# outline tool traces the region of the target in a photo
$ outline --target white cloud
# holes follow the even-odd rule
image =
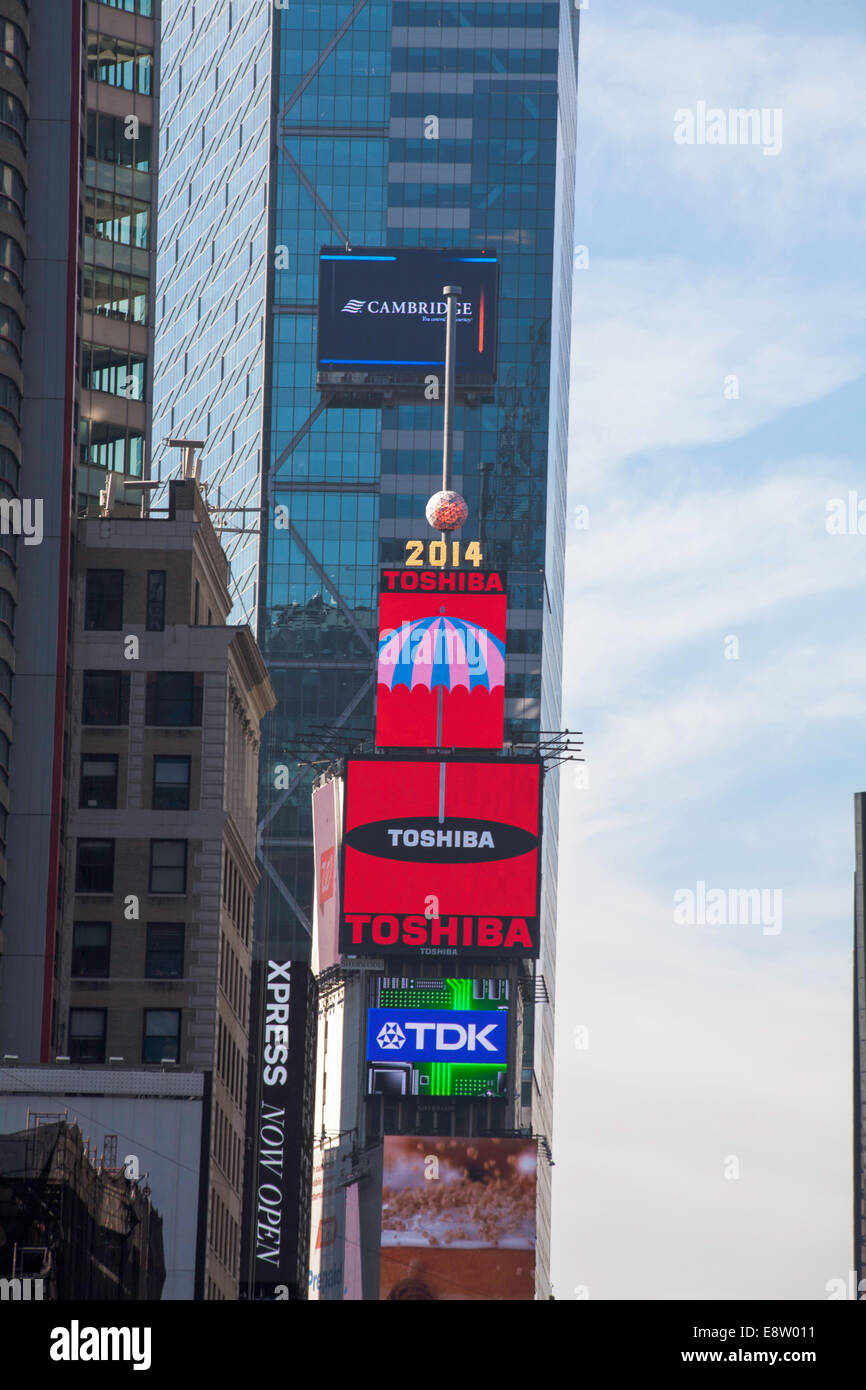
[[[693,267],[685,260],[592,260],[588,270],[575,272],[575,304],[570,407],[571,491],[575,501],[585,501],[601,484],[612,485],[607,470],[631,456],[649,454],[658,449],[722,442],[739,438],[783,412],[817,400],[862,374],[866,353],[853,342],[866,317],[866,294],[808,288],[789,280],[757,278],[747,268],[722,273]],[[737,378],[738,399],[725,398],[731,375]]]
[[[861,118],[862,73],[866,64],[866,46],[860,34],[782,33],[777,27],[692,20],[645,5],[630,15],[620,8],[614,17],[589,14],[581,35],[581,146],[587,165],[603,179],[605,191],[645,189],[654,196],[678,198],[699,217],[717,212],[723,224],[741,227],[777,250],[814,227],[834,238],[847,239],[865,220],[859,192],[866,155],[866,129]],[[678,145],[673,140],[674,112],[694,108],[699,100],[709,107],[782,109],[783,149],[776,157],[765,157],[759,147]]]

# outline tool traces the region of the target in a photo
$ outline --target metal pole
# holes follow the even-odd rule
[[[447,286],[442,289],[447,302],[446,321],[445,377],[442,490],[447,491],[451,489],[451,481],[453,450],[453,425],[454,405],[456,310],[458,297],[463,294],[460,286]]]

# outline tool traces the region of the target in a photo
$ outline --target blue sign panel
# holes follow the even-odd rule
[[[371,1062],[445,1062],[506,1064],[507,1011],[453,1011],[438,1009],[375,1008],[368,1010],[367,1058]]]
[[[321,372],[363,372],[417,375],[444,369],[446,305],[442,289],[449,285],[461,288],[456,307],[456,348],[455,367],[457,380],[494,381],[496,363],[498,266],[495,252],[453,250],[331,247],[323,250],[320,257],[319,310],[317,369]]]

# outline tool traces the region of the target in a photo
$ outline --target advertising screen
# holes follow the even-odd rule
[[[319,373],[420,378],[426,373],[444,372],[446,305],[442,292],[446,285],[461,288],[456,311],[456,350],[455,373],[457,383],[483,384],[495,381],[496,360],[498,259],[494,251],[412,248],[326,247],[320,253],[317,369]]]
[[[538,761],[434,761],[349,758],[346,766],[341,947],[343,954],[384,956],[449,955],[458,957],[525,958],[538,956],[541,768]]]
[[[505,1097],[507,1081],[508,981],[459,979],[431,980],[401,980],[378,977],[373,983],[374,1006],[368,1010],[367,1046],[368,1094]]]
[[[338,961],[339,890],[338,861],[341,815],[339,798],[340,782],[335,778],[314,789],[312,796],[315,881],[313,950],[312,966],[317,975],[332,966]]]
[[[376,744],[380,747],[502,748],[503,738],[507,606],[505,574],[495,571],[388,569],[381,575],[377,678]]]
[[[509,1301],[534,1299],[534,1287],[537,1144],[532,1139],[448,1138],[441,1136],[386,1136],[384,1146],[380,1278],[380,1300]]]

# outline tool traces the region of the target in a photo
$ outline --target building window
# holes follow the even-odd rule
[[[146,724],[154,726],[197,726],[201,725],[202,688],[200,680],[195,673],[183,672],[150,672],[147,677],[146,698]]]
[[[143,1063],[178,1062],[180,1052],[180,1010],[165,1010],[145,1009],[144,1014],[144,1028]]]
[[[122,397],[131,400],[144,400],[145,357],[110,348],[84,342],[82,346],[82,386],[86,389]]]
[[[111,726],[128,724],[129,680],[127,673],[107,671],[85,671],[83,679],[83,698],[82,721],[84,725]]]
[[[152,808],[162,810],[188,810],[190,805],[190,756],[154,756],[154,767]]]
[[[77,852],[76,893],[113,893],[115,840],[111,839],[77,839]]]
[[[19,293],[23,294],[24,255],[22,249],[13,238],[5,234],[0,234],[0,280],[12,285]],[[0,103],[5,94],[0,89]],[[0,118],[0,127],[2,127],[2,118]],[[0,104],[0,113],[3,105]]]
[[[82,467],[89,464],[113,472],[123,473],[136,478],[142,476],[144,449],[144,436],[117,424],[82,417],[79,426],[80,443],[79,452]]]
[[[98,2],[110,7],[124,10],[129,13],[134,13],[146,17],[152,17],[153,13],[152,0],[100,0]]]
[[[105,1063],[106,1019],[106,1009],[71,1009],[69,1015],[69,1055],[72,1063]]]
[[[147,929],[145,974],[147,978],[181,978],[183,974],[184,930],[183,923],[148,924]]]
[[[5,733],[0,732],[0,779],[4,784],[8,784],[11,750],[11,742]]]
[[[28,47],[24,34],[17,24],[9,20],[0,20],[0,65],[10,68],[18,73],[23,80],[27,78],[27,69]]]
[[[187,840],[151,840],[150,873],[150,894],[184,894],[186,890]]]
[[[0,589],[0,626],[10,642],[14,640],[16,603],[7,589]]]
[[[117,807],[117,790],[118,760],[117,755],[82,755],[80,785],[80,808],[109,808],[113,809]]]
[[[150,203],[142,199],[134,198],[124,191],[101,188],[87,188],[85,204],[85,234],[98,240],[148,250],[150,245]]]
[[[115,87],[147,95],[151,95],[153,59],[152,53],[125,40],[91,32],[88,36],[88,79]]]
[[[106,630],[117,631],[122,628],[123,602],[123,587],[124,571],[115,569],[88,569],[86,579],[85,614],[84,626],[86,631]]]
[[[147,324],[148,282],[145,278],[97,267],[85,267],[83,275],[83,311],[124,322]],[[3,259],[2,237],[0,238],[0,263]],[[23,273],[23,255],[21,261]]]
[[[13,140],[24,153],[26,149],[26,135],[27,119],[25,109],[21,102],[11,93],[0,89],[0,137]]]
[[[12,697],[13,675],[12,669],[5,660],[0,659],[0,708],[4,708],[11,713],[12,705]]]
[[[73,938],[71,976],[77,978],[108,978],[110,971],[110,925],[106,923],[75,922],[73,926]]]
[[[147,580],[147,594],[146,631],[163,631],[165,627],[166,571],[148,571]]]
[[[17,434],[20,430],[21,395],[15,383],[5,375],[0,374],[0,422],[13,429]]]
[[[112,116],[102,112],[87,111],[87,157],[120,166],[148,172],[151,164],[152,127],[139,122],[137,140],[130,137],[135,126],[122,117]]]

